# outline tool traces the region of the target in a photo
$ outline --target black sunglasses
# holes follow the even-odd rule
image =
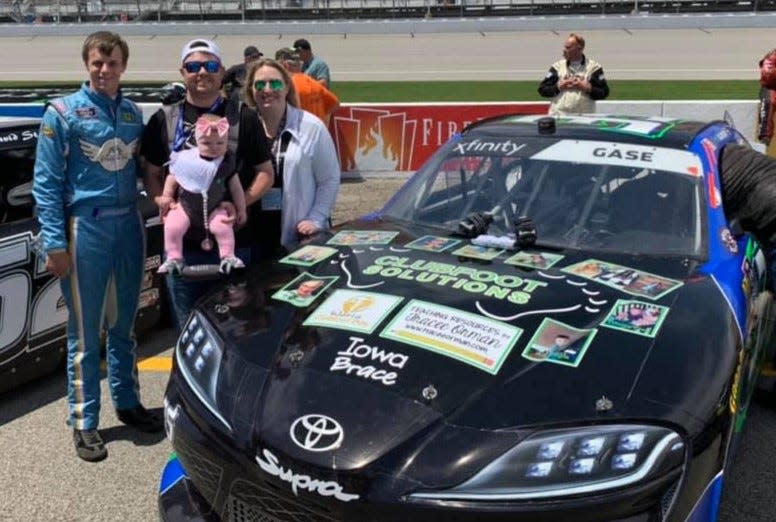
[[[218,72],[220,68],[220,62],[216,60],[210,60],[206,61],[192,61],[184,63],[183,66],[187,72],[192,74],[197,73],[204,67],[207,72],[212,74]]]

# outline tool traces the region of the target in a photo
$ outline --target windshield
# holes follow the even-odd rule
[[[703,254],[703,194],[700,161],[687,151],[607,142],[550,139],[541,137],[524,139],[497,138],[490,142],[476,139],[448,144],[424,166],[384,209],[385,214],[396,218],[455,231],[460,220],[474,212],[492,212],[494,219],[487,232],[492,235],[504,235],[512,232],[515,218],[526,215],[536,226],[538,244],[563,248],[590,249],[646,254],[670,254],[698,256]]]

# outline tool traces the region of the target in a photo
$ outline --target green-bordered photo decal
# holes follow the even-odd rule
[[[682,286],[683,282],[634,269],[594,259],[590,259],[562,268],[561,271],[586,279],[591,280],[630,294],[651,299],[660,299],[672,291]]]
[[[393,231],[350,230],[349,230],[343,230],[338,232],[331,239],[327,241],[327,245],[354,246],[383,245],[388,245],[399,232]]]
[[[471,244],[468,244],[452,252],[453,255],[484,260],[492,260],[502,253],[505,250],[496,248],[489,247]]]
[[[621,300],[616,302],[612,309],[602,323],[603,326],[647,337],[654,338],[658,332],[669,311],[668,307],[658,305],[634,300]]]
[[[597,333],[597,329],[579,329],[551,319],[545,318],[522,353],[523,357],[536,362],[547,362],[574,367],[579,366],[589,346]]]
[[[419,250],[435,252],[442,252],[461,242],[461,240],[439,236],[425,235],[405,245],[405,247]]]
[[[331,247],[311,245],[307,245],[279,260],[283,263],[302,266],[312,266],[338,252],[338,250]]]
[[[557,254],[542,252],[529,252],[521,251],[508,258],[504,262],[507,264],[539,269],[546,269],[552,267],[565,256]]]
[[[315,276],[306,272],[305,271],[272,295],[273,299],[286,302],[298,307],[307,307],[318,297],[332,284],[338,279],[338,276],[331,276],[321,277]]]

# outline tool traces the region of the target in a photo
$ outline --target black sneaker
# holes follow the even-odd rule
[[[160,432],[165,428],[162,419],[158,416],[150,412],[141,405],[129,409],[120,409],[116,410],[118,418],[124,424],[131,426],[140,431],[150,433]]]
[[[74,429],[73,438],[76,452],[78,456],[85,461],[94,462],[100,461],[106,458],[108,453],[103,440],[99,433],[96,429],[92,429],[82,430]]]

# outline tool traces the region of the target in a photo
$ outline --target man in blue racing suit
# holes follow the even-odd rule
[[[139,167],[137,154],[142,128],[142,113],[134,103],[122,97],[119,84],[128,60],[128,45],[119,35],[101,30],[88,36],[83,44],[82,55],[90,79],[76,93],[53,101],[47,106],[42,120],[37,147],[33,193],[36,202],[46,256],[46,269],[59,279],[69,314],[67,359],[69,422],[74,430],[74,443],[77,455],[84,460],[99,461],[108,455],[98,430],[100,403],[100,351],[102,326],[107,326],[107,359],[109,388],[119,420],[142,431],[159,431],[164,427],[160,419],[140,405],[133,328],[144,267],[144,227],[136,206]]]

